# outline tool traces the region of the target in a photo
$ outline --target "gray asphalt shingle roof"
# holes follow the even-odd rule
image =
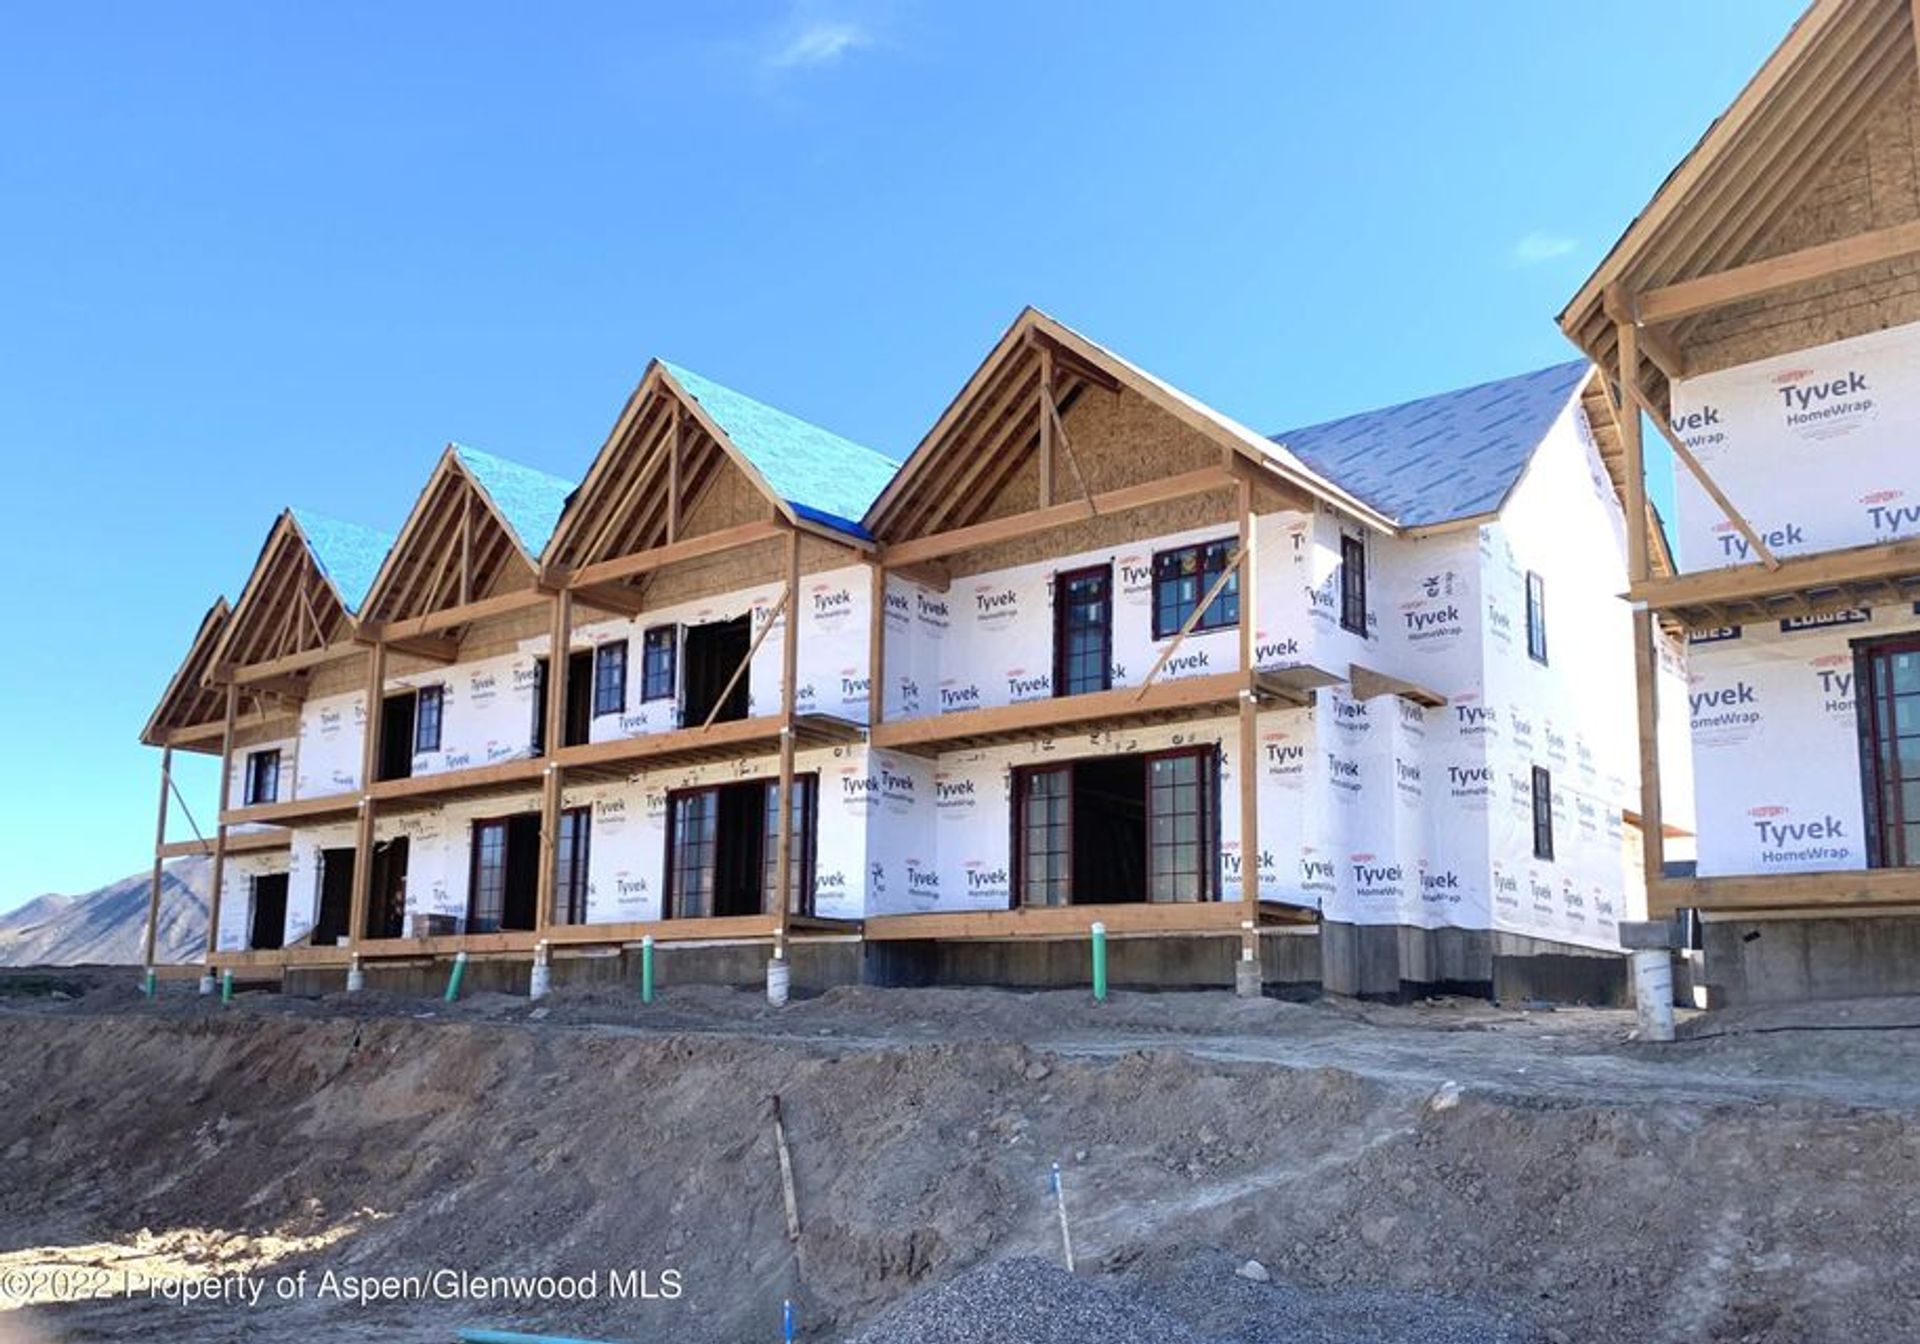
[[[1576,395],[1590,367],[1584,360],[1572,362],[1270,436],[1318,473],[1334,481],[1405,527],[1425,526],[1497,511],[1553,423]]]

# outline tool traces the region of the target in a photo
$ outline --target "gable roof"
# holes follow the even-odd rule
[[[213,650],[231,614],[225,597],[218,597],[206,612],[185,655],[173,674],[142,731],[140,741],[149,746],[165,746],[171,731],[211,721],[223,715],[223,697],[204,684],[204,676]]]
[[[457,443],[450,445],[454,455],[492,504],[528,558],[537,562],[560,519],[566,503],[577,484],[531,467]]]
[[[1392,521],[1334,481],[1317,472],[1289,451],[1030,305],[1021,311],[869,509],[865,522],[870,529],[900,534],[962,526],[977,520],[993,494],[992,486],[959,500],[948,476],[952,459],[978,452],[964,431],[969,418],[985,413],[1005,421],[996,437],[1029,452],[1039,435],[1038,400],[1033,395],[1042,347],[1069,365],[1060,373],[1070,398],[1090,379],[1110,389],[1125,388],[1214,443],[1376,527],[1389,529]],[[937,501],[931,525],[928,520],[930,500]],[[1003,415],[1008,402],[1019,403]]]
[[[1660,185],[1557,319],[1564,333],[1605,369],[1617,364],[1616,315],[1607,311],[1607,292],[1616,284],[1630,296],[1766,258],[1781,251],[1773,236],[1822,172],[1829,170],[1891,93],[1914,78],[1916,59],[1913,9],[1909,0],[1814,0],[1736,98]],[[1855,209],[1832,208],[1823,214],[1832,237],[1799,239],[1801,247],[1846,236],[1859,228]],[[1680,345],[1696,315],[1676,321],[1665,335]],[[1655,374],[1649,390],[1658,396],[1665,375]]]
[[[871,504],[892,479],[899,466],[893,459],[809,422],[765,404],[675,363],[657,360],[673,382],[706,413],[773,492],[803,516],[861,538],[868,537],[861,521]]]
[[[1424,527],[1497,512],[1549,429],[1578,394],[1590,370],[1583,359],[1273,435],[1313,471],[1339,482],[1402,527]]]
[[[349,616],[358,612],[393,542],[393,538],[375,530],[300,508],[292,508],[289,513],[322,575],[330,582]]]

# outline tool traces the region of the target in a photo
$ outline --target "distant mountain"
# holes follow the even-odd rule
[[[0,916],[0,966],[103,964],[138,965],[141,959],[151,874],[144,871],[84,895],[44,894]],[[169,863],[164,873],[156,947],[157,958],[161,963],[195,961],[205,951],[209,859],[191,856]]]

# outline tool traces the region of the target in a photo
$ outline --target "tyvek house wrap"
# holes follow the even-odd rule
[[[1912,373],[1920,354],[1920,324],[1911,324],[1673,382],[1672,422],[1694,453],[1775,554],[1783,556],[1849,547],[1920,534],[1920,465],[1913,448],[1920,435],[1920,379]],[[1689,472],[1676,471],[1677,537],[1682,568],[1692,571],[1754,561],[1750,547]]]
[[[1698,632],[1689,637],[1685,714],[1691,736],[1698,828],[1698,871],[1704,876],[1850,870],[1866,866],[1867,852],[1852,642],[1920,629],[1911,605],[1898,604]],[[1775,553],[1787,555],[1887,541],[1920,532],[1920,463],[1913,446],[1920,431],[1920,324],[1899,327],[1675,382],[1674,425]],[[1751,561],[1747,546],[1687,472],[1680,472],[1678,487],[1680,558],[1690,571]],[[1662,709],[1677,716],[1683,705],[1672,699]]]

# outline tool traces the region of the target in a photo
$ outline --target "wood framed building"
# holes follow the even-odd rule
[[[1718,1003],[1920,989],[1920,887],[1910,842],[1920,831],[1920,759],[1905,746],[1908,683],[1920,637],[1920,463],[1911,450],[1920,399],[1920,84],[1913,8],[1903,0],[1818,0],[1654,196],[1558,319],[1569,337],[1607,373],[1609,396],[1622,407],[1629,493],[1645,496],[1642,413],[1677,461],[1677,571],[1661,574],[1652,562],[1659,534],[1630,509],[1630,594],[1635,603],[1644,816],[1659,819],[1666,804],[1657,740],[1684,715],[1699,848],[1693,865],[1668,863],[1655,826],[1646,852],[1653,913],[1699,912],[1709,1000]],[[1660,696],[1656,657],[1663,627],[1686,640],[1687,695]]]
[[[278,520],[238,604],[212,612],[147,733],[153,743],[222,750],[227,769],[212,851],[220,877],[207,968],[336,984],[352,964],[384,983],[418,984],[465,951],[505,985],[540,954],[588,974],[646,937],[670,945],[684,973],[748,980],[768,958],[807,981],[1079,981],[1095,920],[1115,938],[1118,982],[1311,985],[1384,996],[1439,989],[1612,994],[1621,982],[1613,929],[1641,900],[1625,813],[1634,791],[1630,683],[1619,428],[1586,364],[1569,364],[1265,438],[1034,309],[1020,313],[904,465],[663,360],[651,363],[578,486],[457,444],[443,452],[394,540],[291,511]]]
[[[1123,975],[1150,981],[1302,982],[1373,995],[1518,984],[1573,963],[1579,993],[1616,981],[1614,923],[1638,902],[1624,825],[1632,696],[1620,501],[1609,472],[1618,437],[1583,363],[1265,438],[1034,309],[1013,323],[867,515],[885,584],[870,740],[895,811],[877,853],[864,936],[932,978],[1046,981],[1077,962],[1093,921],[1125,940]],[[1544,641],[1544,585],[1551,585],[1560,655],[1515,644],[1530,612]],[[1558,854],[1531,847],[1559,821]]]

